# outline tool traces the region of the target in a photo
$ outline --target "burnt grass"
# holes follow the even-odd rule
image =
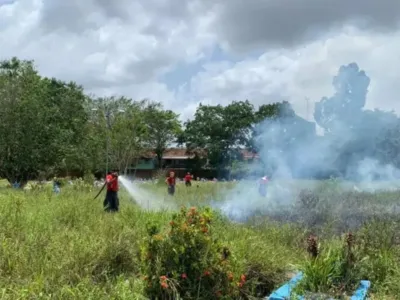
[[[301,190],[297,195],[291,205],[283,205],[270,211],[267,206],[265,210],[258,209],[249,214],[247,218],[242,221],[258,224],[266,220],[287,224],[296,224],[303,228],[311,230],[316,233],[328,230],[334,234],[341,234],[345,232],[357,230],[369,223],[375,222],[390,224],[399,226],[400,222],[400,191],[374,192],[376,193],[366,192],[340,191]]]

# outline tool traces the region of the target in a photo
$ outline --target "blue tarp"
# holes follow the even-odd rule
[[[274,300],[284,300],[289,299],[293,289],[297,284],[303,277],[303,275],[301,272],[296,275],[287,283],[282,286],[274,292],[268,297],[265,299]],[[303,299],[299,298],[299,300]]]
[[[370,281],[366,280],[362,280],[358,288],[355,292],[351,298],[351,300],[362,300],[366,299],[367,293],[368,295],[368,291],[371,285]]]
[[[282,286],[272,293],[269,297],[265,298],[267,300],[286,300],[293,299],[291,294],[294,288],[299,282],[303,278],[303,274],[300,272],[294,276],[291,280]],[[352,296],[350,300],[365,300],[369,289],[371,284],[370,281],[362,280],[359,286]],[[297,296],[296,300],[305,300],[304,296]]]

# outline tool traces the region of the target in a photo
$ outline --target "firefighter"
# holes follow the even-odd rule
[[[118,172],[116,171],[112,171],[114,172],[109,172],[106,177],[106,182],[107,188],[106,197],[103,204],[104,206],[105,211],[110,212],[118,212],[119,210],[119,202],[118,193],[119,189],[118,178]]]
[[[168,194],[172,196],[175,194],[175,190],[176,182],[175,173],[172,171],[171,171],[165,181],[168,186]]]
[[[53,191],[55,194],[59,194],[61,191],[61,184],[59,180],[58,181],[57,177],[54,177],[53,180]]]
[[[189,172],[185,175],[184,179],[186,187],[190,187],[191,185],[191,180],[193,179],[193,175],[189,174],[191,173]]]
[[[260,196],[265,197],[267,196],[267,187],[269,180],[267,176],[263,176],[259,182],[259,189],[258,189]]]

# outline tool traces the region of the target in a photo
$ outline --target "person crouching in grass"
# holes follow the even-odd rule
[[[175,173],[172,171],[171,171],[165,182],[168,186],[168,194],[172,196],[173,196],[175,192],[175,188],[176,182]]]

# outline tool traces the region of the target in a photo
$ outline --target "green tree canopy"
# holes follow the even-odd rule
[[[157,158],[158,166],[162,168],[162,157],[165,150],[173,144],[177,142],[182,130],[181,123],[179,120],[179,115],[170,110],[164,110],[161,103],[146,101],[146,105],[143,111],[143,116],[147,135],[145,143],[148,149],[150,149],[155,152]]]
[[[73,154],[84,137],[81,130],[86,121],[85,104],[87,99],[82,88],[73,83],[65,83],[54,79],[42,78],[35,69],[32,61],[22,61],[15,58],[0,63],[0,114],[1,118],[0,129],[1,140],[0,145],[0,177],[6,178],[11,182],[17,181],[23,184],[29,179],[37,177],[40,173],[47,174],[61,166],[63,159],[67,156]]]
[[[136,101],[123,97],[110,97],[106,98],[97,98],[91,102],[91,128],[92,132],[90,149],[93,154],[91,160],[97,164],[92,165],[92,169],[99,171],[106,169],[107,156],[108,156],[109,168],[116,168],[124,172],[144,150],[144,141],[147,136],[147,130],[144,121],[143,113],[145,101]],[[109,141],[109,147],[106,146]]]
[[[254,122],[254,106],[248,101],[235,101],[225,107],[221,105],[211,106],[201,105],[197,108],[194,119],[185,123],[186,130],[184,140],[187,146],[189,152],[196,153],[206,150],[208,159],[211,166],[228,166],[232,160],[239,157],[239,152],[240,148],[247,147],[251,139],[251,127]]]

